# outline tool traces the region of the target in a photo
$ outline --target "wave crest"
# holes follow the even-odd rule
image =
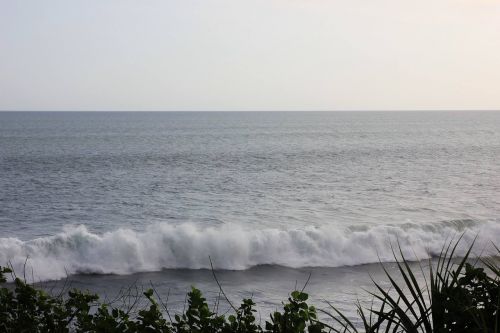
[[[289,230],[273,229],[247,229],[239,225],[226,225],[206,227],[190,224],[173,225],[165,223],[150,225],[143,231],[124,229],[98,234],[92,233],[84,226],[68,226],[58,235],[25,241],[14,238],[0,238],[0,265],[5,265],[10,261],[16,271],[21,272],[27,257],[37,280],[48,280],[64,278],[69,274],[83,273],[106,274],[128,274],[136,272],[153,271],[169,268],[181,268],[198,269],[210,267],[209,256],[213,259],[216,269],[242,270],[256,265],[273,264],[291,267],[321,266],[330,267],[354,265],[393,260],[390,245],[399,242],[404,253],[408,258],[422,259],[439,254],[444,243],[451,237],[466,232],[457,253],[462,255],[477,234],[478,249],[487,251],[492,242],[500,238],[500,224],[496,222],[482,223],[452,223],[414,224],[373,226],[365,228],[351,229],[334,226],[310,227]]]

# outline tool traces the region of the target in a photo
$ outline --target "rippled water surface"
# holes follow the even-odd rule
[[[355,289],[365,269],[345,267],[391,259],[389,244],[399,238],[405,252],[424,257],[437,253],[448,236],[466,231],[466,242],[479,233],[482,244],[500,239],[500,112],[420,112],[170,113],[69,113],[0,113],[0,265],[9,261],[21,268],[27,256],[38,280],[60,279],[68,273],[121,274],[113,278],[108,275],[75,275],[76,280],[94,287],[151,276],[180,284],[179,295],[183,293],[184,284],[203,283],[210,254],[217,268],[238,271],[225,273],[229,284],[244,280],[245,292],[275,292],[284,294],[291,289],[286,282],[277,282],[279,275],[293,279],[308,266],[315,266],[314,288],[328,290],[333,276]],[[340,279],[347,270],[349,279]]]

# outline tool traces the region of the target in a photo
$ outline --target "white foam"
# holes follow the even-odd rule
[[[141,232],[125,229],[98,234],[92,233],[84,226],[68,226],[60,233],[54,236],[22,241],[16,238],[0,238],[0,265],[5,265],[10,261],[17,272],[22,272],[27,256],[29,268],[33,268],[36,280],[60,279],[75,273],[120,274],[160,270],[166,268],[188,268],[193,269],[210,268],[209,255],[217,268],[239,270],[262,264],[274,264],[292,267],[317,266],[333,267],[378,262],[379,258],[383,261],[393,261],[390,244],[395,244],[398,239],[406,257],[413,258],[416,254],[420,260],[438,254],[449,237],[460,235],[463,230],[465,234],[457,254],[463,254],[475,236],[479,234],[477,244],[478,251],[490,248],[492,243],[500,238],[500,222],[462,224],[450,223],[427,225],[406,224],[399,226],[380,225],[357,230],[332,226],[285,230],[275,229],[247,229],[238,225],[225,225],[205,228],[192,224],[171,225],[166,223],[151,225]]]

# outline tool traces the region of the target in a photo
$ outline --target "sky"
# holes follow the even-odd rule
[[[403,110],[500,109],[500,0],[73,0],[0,0],[0,110],[335,110]]]

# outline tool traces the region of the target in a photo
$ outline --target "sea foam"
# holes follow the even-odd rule
[[[359,228],[348,228],[336,226],[309,227],[286,230],[276,229],[252,229],[230,224],[208,227],[202,227],[189,223],[174,225],[163,223],[150,225],[143,231],[123,229],[97,234],[90,231],[84,226],[67,226],[57,235],[25,241],[15,238],[0,238],[0,265],[11,264],[18,273],[23,271],[26,259],[30,277],[32,269],[36,281],[59,279],[76,273],[111,274],[128,274],[136,272],[155,271],[168,268],[184,268],[193,269],[210,268],[210,255],[216,269],[242,270],[258,265],[269,264],[296,267],[316,266],[333,267],[362,264],[393,260],[391,245],[399,243],[405,255],[411,259],[423,259],[438,255],[446,241],[465,233],[456,255],[463,254],[476,236],[477,253],[488,254],[492,249],[492,242],[500,238],[500,222],[478,223],[457,222],[426,224],[383,225]]]

